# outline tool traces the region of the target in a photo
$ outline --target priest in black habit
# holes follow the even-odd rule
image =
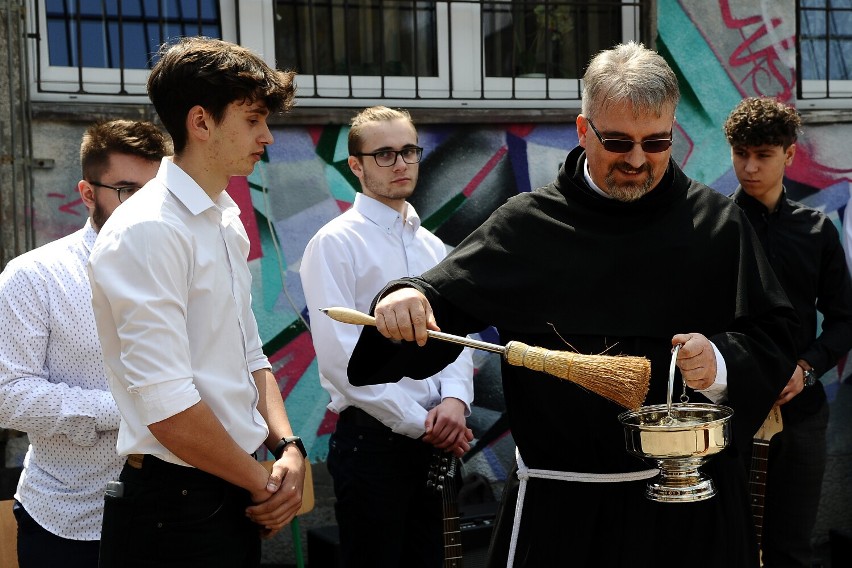
[[[490,550],[489,567],[595,567],[655,568],[676,566],[722,568],[758,566],[744,463],[740,458],[796,366],[792,333],[798,322],[744,214],[728,198],[687,177],[671,158],[672,134],[679,94],[675,75],[659,54],[631,42],[597,54],[585,73],[582,110],[576,121],[580,146],[571,151],[553,184],[510,199],[443,261],[420,277],[393,281],[378,295],[374,310],[378,328],[365,327],[349,365],[350,382],[359,385],[430,376],[454,359],[461,348],[441,341],[426,342],[428,328],[462,335],[495,325],[504,344],[512,339],[554,350],[575,350],[585,354],[640,355],[652,360],[652,378],[646,404],[665,404],[672,346],[682,344],[676,363],[688,386],[690,401],[722,403],[734,408],[732,444],[701,468],[716,484],[717,496],[695,503],[657,503],[644,498],[644,488],[652,466],[626,452],[618,405],[564,380],[504,363],[502,374],[509,421],[519,456],[519,471],[548,470],[554,479],[529,478],[514,537],[518,480],[514,472],[506,486]]]

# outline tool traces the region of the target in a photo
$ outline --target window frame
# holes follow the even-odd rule
[[[795,7],[796,27],[795,31],[796,45],[795,49],[796,61],[796,107],[802,109],[829,110],[852,109],[852,79],[832,79],[828,77],[824,79],[803,79],[804,74],[802,48],[802,29],[803,23],[802,12],[806,10],[819,10],[824,9],[827,13],[827,19],[833,11],[851,12],[852,6],[836,8],[827,3],[825,8],[806,7],[802,5],[802,0],[795,0]],[[825,42],[830,45],[830,34]]]
[[[581,78],[485,77],[482,48],[481,3],[476,1],[450,0],[435,2],[438,55],[438,76],[432,77],[298,75],[299,107],[361,107],[373,104],[384,104],[414,108],[557,109],[580,105]],[[36,40],[29,61],[31,72],[31,98],[35,101],[72,101],[106,103],[147,103],[146,85],[148,69],[132,69],[53,66],[49,64],[49,42],[45,4],[47,0],[30,0],[30,10],[37,15],[29,25],[29,37]],[[274,64],[275,46],[272,3],[268,0],[219,0],[222,39],[238,43],[258,53],[270,64]],[[620,0],[623,5],[621,41],[639,40],[647,25],[648,10],[643,0]]]
[[[50,64],[49,41],[46,0],[30,0],[29,13],[36,15],[27,22],[27,36],[35,41],[29,55],[30,83],[30,96],[33,101],[57,102],[68,101],[107,103],[149,103],[146,88],[149,69],[102,68],[75,66],[58,66]],[[239,0],[232,2],[219,0],[220,22],[223,38],[229,41],[237,41],[236,10]]]

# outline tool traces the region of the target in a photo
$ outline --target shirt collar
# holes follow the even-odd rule
[[[584,178],[589,187],[594,191],[603,197],[609,199],[613,199],[612,197],[597,186],[593,180],[590,174],[588,162],[588,159],[586,159],[583,164],[584,170]]]
[[[97,235],[98,234],[93,225],[90,218],[88,218],[86,224],[84,227],[83,236],[83,243],[89,254],[90,254],[94,245]]]
[[[197,215],[213,207],[225,210],[234,209],[234,214],[239,215],[240,211],[233,199],[224,190],[215,203],[204,190],[197,184],[193,178],[172,161],[172,157],[164,157],[156,177],[193,215]]]
[[[750,195],[739,185],[733,195],[734,201],[742,208],[748,210],[753,210],[757,213],[767,213],[771,215],[778,213],[779,214],[787,210],[789,204],[786,193],[786,188],[782,186],[782,191],[777,204],[774,210],[769,211],[763,203]]]
[[[400,213],[394,209],[362,193],[357,193],[353,204],[353,208],[365,217],[388,232],[392,230],[397,221],[403,221]],[[416,231],[420,226],[421,222],[420,218],[413,206],[407,202],[407,218],[406,222]]]

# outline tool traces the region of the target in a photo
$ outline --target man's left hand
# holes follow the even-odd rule
[[[715,381],[717,372],[716,358],[712,343],[700,333],[676,334],[672,339],[672,345],[682,344],[676,363],[687,386],[695,390],[701,390],[709,388]]]
[[[797,364],[792,376],[780,394],[776,402],[777,405],[782,405],[786,403],[803,391],[804,387],[804,375],[802,367]]]

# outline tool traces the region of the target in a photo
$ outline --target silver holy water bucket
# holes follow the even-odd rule
[[[680,403],[672,404],[671,400],[676,359],[680,346],[676,346],[673,353],[668,386],[668,404],[642,407],[622,413],[618,417],[624,428],[627,451],[641,458],[654,461],[661,473],[647,482],[645,494],[648,499],[660,502],[694,502],[712,498],[716,493],[713,481],[698,470],[702,464],[729,445],[731,436],[730,420],[734,411],[729,407],[711,404],[689,403],[684,391]]]

